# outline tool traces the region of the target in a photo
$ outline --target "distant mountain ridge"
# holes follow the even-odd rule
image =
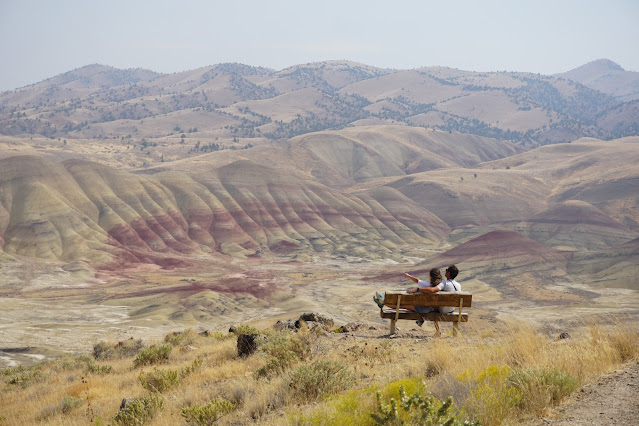
[[[150,81],[163,75],[146,69],[127,69],[123,70],[112,67],[99,64],[92,64],[62,74],[31,86],[32,87],[41,85],[49,87],[74,83],[81,87],[95,87],[104,88],[136,83],[144,81]]]
[[[639,100],[639,72],[627,71],[614,62],[607,59],[599,59],[567,72],[555,75],[555,76],[566,78],[580,83],[590,88],[613,96],[622,101],[628,101]]]
[[[161,74],[141,69],[120,70],[102,65],[89,65],[24,88],[0,94],[0,135],[101,140],[125,139],[127,145],[139,146],[144,142],[166,146],[165,155],[170,159],[182,158],[211,144],[217,144],[223,149],[286,139],[308,133],[361,125],[395,124],[465,133],[511,141],[530,147],[575,140],[581,137],[609,139],[638,134],[639,112],[635,104],[622,100],[616,93],[594,90],[568,79],[601,74],[601,70],[621,76],[632,75],[608,63],[599,63],[558,76],[544,76],[528,73],[500,72],[485,73],[464,71],[441,67],[431,67],[412,70],[388,70],[345,61],[329,61],[290,67],[280,71],[240,64],[221,64],[173,74]],[[614,81],[631,83],[629,76]]]

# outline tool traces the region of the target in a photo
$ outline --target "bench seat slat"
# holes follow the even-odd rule
[[[398,319],[413,320],[418,320],[422,319],[431,321],[456,322],[459,320],[459,313],[451,313],[445,314],[437,312],[433,312],[425,314],[421,314],[414,312],[401,309],[399,311]],[[381,313],[381,318],[394,320],[396,316],[396,310],[384,308]],[[468,322],[468,313],[461,313],[461,322]]]

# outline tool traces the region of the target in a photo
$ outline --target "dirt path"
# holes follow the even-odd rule
[[[556,415],[551,418],[543,418],[536,425],[626,425],[639,424],[639,361],[634,361],[623,368],[601,378],[596,382],[583,388],[576,392],[573,398],[556,410]]]

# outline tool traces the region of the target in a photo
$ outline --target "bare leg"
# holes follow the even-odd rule
[[[434,321],[434,323],[436,330],[436,335],[439,336],[441,335],[440,327],[439,325],[439,321]]]

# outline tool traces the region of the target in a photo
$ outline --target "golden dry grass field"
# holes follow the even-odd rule
[[[376,424],[372,414],[384,417],[385,404],[401,395],[402,389],[409,395],[425,397],[432,394],[433,412],[417,408],[398,411],[398,417],[406,419],[424,413],[436,419],[435,413],[442,402],[452,396],[453,404],[441,419],[471,419],[489,425],[528,423],[540,416],[551,416],[554,409],[580,387],[633,359],[639,352],[637,332],[623,324],[624,317],[588,318],[565,339],[550,336],[521,321],[505,321],[499,330],[476,321],[469,322],[460,336],[453,337],[447,332],[437,338],[420,330],[403,331],[393,340],[376,327],[362,326],[348,333],[331,332],[321,326],[311,331],[303,328],[296,332],[265,329],[256,353],[247,357],[238,356],[236,334],[223,332],[197,333],[191,329],[141,341],[127,340],[120,343],[106,336],[88,353],[66,356],[28,368],[16,367],[3,370],[0,379],[4,386],[0,406],[0,418],[3,424],[139,424],[252,424]],[[136,408],[118,409],[123,398],[132,398]],[[256,333],[257,329],[242,325],[237,332]],[[378,391],[381,398],[379,406],[374,397]]]

